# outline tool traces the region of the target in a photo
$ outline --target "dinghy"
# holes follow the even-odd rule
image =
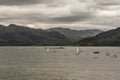
[[[49,53],[50,50],[49,49],[48,47],[46,53]]]
[[[76,48],[76,55],[79,55],[80,53],[78,45]]]

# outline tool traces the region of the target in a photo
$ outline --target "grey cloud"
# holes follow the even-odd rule
[[[93,17],[93,15],[89,13],[84,13],[80,12],[82,13],[77,14],[79,13],[75,14],[77,15],[73,14],[69,16],[55,17],[50,19],[54,22],[57,22],[60,23],[58,22],[63,23],[72,23],[80,21],[84,21],[88,20]]]
[[[104,17],[98,17],[100,18],[92,19],[89,23],[89,24],[96,25],[98,25],[102,27],[102,26],[115,27],[119,27],[120,25],[120,18],[118,17],[106,17],[102,18]]]
[[[14,18],[0,18],[0,21],[5,20],[12,19]]]
[[[5,21],[10,22],[12,22],[17,21],[15,22],[21,23],[21,22],[25,24],[36,23],[45,23],[50,24],[48,23],[53,23],[49,18],[49,17],[39,14],[33,15],[35,14],[30,13],[32,14],[27,14],[19,16],[15,15],[14,17],[9,15],[8,18],[0,18],[1,23],[2,22],[7,22]]]
[[[55,23],[53,24],[58,23],[74,23],[80,21],[84,21],[89,19],[94,16],[92,14],[84,13],[80,13],[82,14],[77,15],[79,14],[75,15],[74,13],[74,15],[72,14],[68,16],[54,17],[50,17],[40,14],[35,14],[37,15],[32,14],[28,14],[19,16],[15,15],[17,16],[14,16],[14,18],[10,16],[7,17],[9,18],[1,18],[0,20],[4,21],[7,20],[22,20],[20,21],[25,20],[29,22],[33,22],[37,23],[35,22],[40,23],[38,22],[43,23]]]
[[[120,1],[118,0],[94,0],[98,5],[107,6],[116,5],[120,5]]]
[[[49,3],[53,1],[54,0],[0,0],[0,5],[8,5],[6,6],[13,5],[18,5],[16,6],[23,5],[27,5],[36,4],[45,3]]]
[[[119,6],[120,2],[119,0],[0,0],[0,6],[3,5],[5,5],[1,7],[3,8],[0,7],[0,17],[1,15],[0,21],[5,22],[7,22],[11,24],[11,22],[22,23],[27,24],[32,23],[30,24],[34,23],[49,24],[69,24],[69,25],[77,23],[85,22],[89,22],[88,27],[89,25],[108,26],[118,26],[120,22],[120,18],[115,16],[114,15],[117,15],[117,12],[119,16],[120,11],[117,9],[114,10],[115,12],[111,13],[112,11],[113,9],[109,9],[110,7],[108,6],[116,5],[114,6]],[[9,12],[4,9],[10,9],[12,10]],[[108,17],[106,18],[105,16],[107,15]],[[41,5],[45,5],[46,6],[41,6]],[[113,16],[111,16],[112,14],[113,14]],[[111,12],[109,12],[110,10]],[[7,5],[7,8],[6,7]],[[105,11],[107,12],[104,12]],[[110,18],[109,17],[110,15]],[[6,18],[3,18],[4,17]]]

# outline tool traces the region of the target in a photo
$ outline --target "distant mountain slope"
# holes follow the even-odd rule
[[[22,46],[37,45],[65,45],[71,42],[70,41],[70,40],[62,34],[58,33],[60,32],[51,31],[53,32],[48,32],[44,30],[39,29],[35,29],[22,26],[14,25],[16,24],[12,24],[8,26],[6,26],[0,25],[0,45],[5,46]]]
[[[91,37],[96,35],[102,32],[103,32],[103,31],[95,29],[87,30],[74,30],[67,28],[61,28],[57,27],[59,28],[53,28],[46,30],[49,31],[56,31],[60,33],[65,35],[67,37],[73,41],[78,41],[84,38]]]
[[[119,28],[105,32],[99,34],[94,37],[84,39],[77,42],[76,41],[76,45],[90,46],[120,46],[120,28]]]

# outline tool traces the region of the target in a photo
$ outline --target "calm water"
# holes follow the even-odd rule
[[[79,47],[79,53],[78,55],[77,51],[76,47],[64,47],[64,49],[62,49],[58,47],[0,47],[0,80],[120,80],[120,48],[118,47]],[[49,51],[47,49],[45,48],[49,48]]]

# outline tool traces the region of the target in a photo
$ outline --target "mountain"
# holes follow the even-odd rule
[[[58,32],[53,31],[49,32],[41,29],[35,29],[27,27],[17,25],[13,24],[11,24],[7,26],[1,25],[0,26],[0,45],[3,46],[23,46],[38,45],[45,45],[43,46],[48,45],[48,46],[51,45],[65,45],[70,43],[71,42],[67,37],[62,34],[61,34]]]
[[[51,28],[46,30],[49,31],[56,31],[64,35],[70,39],[75,42],[76,41],[78,41],[84,38],[91,37],[96,35],[102,32],[103,32],[103,31],[95,29],[85,30],[74,30],[67,28],[63,28],[57,27],[59,28]]]
[[[76,45],[87,46],[120,46],[120,28],[116,28],[118,29],[115,29],[105,32],[99,34],[94,37],[88,38],[86,38],[75,43]]]

